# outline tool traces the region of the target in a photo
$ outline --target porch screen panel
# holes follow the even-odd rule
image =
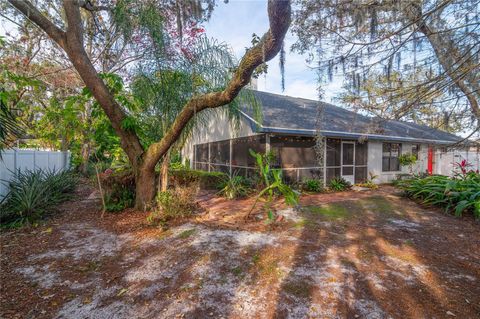
[[[229,139],[225,141],[210,142],[210,158],[211,166],[210,166],[212,170],[227,173],[229,173],[229,167],[230,153],[229,155],[230,148],[230,144]]]
[[[355,156],[355,178],[354,182],[357,183],[361,183],[365,182],[368,178],[368,170],[367,166],[368,156],[368,144],[366,143],[356,143]]]
[[[240,138],[232,139],[232,166],[255,167],[255,159],[249,154],[249,148],[258,153],[265,153],[265,135],[256,135],[254,136],[244,137]]]
[[[368,155],[368,144],[366,143],[358,143],[356,144],[355,155],[355,165],[358,166],[367,165]]]
[[[196,160],[197,162],[201,162],[205,163],[208,162],[208,143],[203,143],[205,144],[201,144],[197,145],[197,149]]]
[[[195,145],[195,156],[194,169],[201,170],[208,170],[208,163],[207,165],[208,159],[208,143],[203,143],[205,144],[199,144]]]
[[[307,169],[299,169],[299,178],[300,180],[309,179],[314,179],[323,180],[323,169],[311,168]]]
[[[277,162],[275,166],[289,168],[300,167],[304,168],[311,167],[318,167],[320,166],[314,149],[315,141],[313,137],[302,137],[280,136],[272,136],[270,139],[270,144],[271,150],[277,155]]]
[[[341,176],[341,139],[335,139],[327,138],[326,145],[326,173],[325,175],[327,185],[333,177]]]
[[[336,168],[328,168],[327,166],[326,171],[326,181],[328,185],[329,181],[335,177],[340,176],[341,172],[341,168],[340,167]]]
[[[368,176],[367,175],[367,167],[365,166],[361,167],[356,167],[355,170],[355,183],[362,183],[366,181]]]
[[[214,142],[210,143],[210,154],[211,158],[210,159],[211,163],[228,165],[230,158],[229,152],[230,148],[229,140],[225,140],[227,141],[222,141]]]
[[[326,148],[326,166],[329,167],[340,167],[341,163],[341,140],[333,139],[327,139]]]

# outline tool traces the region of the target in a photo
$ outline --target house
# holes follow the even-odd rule
[[[251,90],[261,106],[262,120],[256,120],[252,110],[246,107],[242,109],[240,123],[235,129],[223,110],[218,109],[212,110],[208,125],[195,129],[182,150],[183,158],[188,159],[192,168],[234,174],[250,175],[255,168],[255,161],[249,154],[249,149],[259,152],[273,151],[276,156],[276,166],[282,169],[285,177],[292,182],[308,178],[316,178],[327,182],[335,176],[341,176],[352,183],[364,182],[372,174],[377,176],[376,183],[386,183],[391,181],[399,174],[411,171],[436,173],[435,155],[447,146],[460,142],[462,138],[440,130],[408,122],[383,120],[362,115],[327,103]],[[405,153],[416,154],[418,160],[412,168],[400,166],[399,156]]]

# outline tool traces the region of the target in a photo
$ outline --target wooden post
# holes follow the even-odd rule
[[[229,142],[229,175],[231,179],[232,176],[232,139],[230,139]]]
[[[207,162],[208,168],[208,172],[212,171],[211,170],[210,165],[211,167],[210,163],[211,149],[211,145],[209,141],[208,144],[208,157]]]

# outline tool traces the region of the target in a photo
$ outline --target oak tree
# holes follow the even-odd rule
[[[290,1],[268,1],[269,29],[257,44],[248,50],[233,73],[231,78],[223,90],[197,94],[187,101],[161,139],[146,148],[142,145],[136,132],[124,125],[127,114],[100,76],[98,70],[86,51],[85,34],[85,16],[96,15],[95,24],[105,20],[107,16],[112,17],[110,26],[115,30],[120,26],[116,21],[123,23],[122,28],[129,37],[128,41],[132,40],[135,33],[128,17],[136,17],[138,21],[155,21],[138,15],[142,14],[157,15],[155,10],[135,11],[127,1],[117,1],[115,5],[106,0],[101,2],[77,0],[64,0],[61,9],[49,7],[48,10],[63,11],[53,19],[28,0],[7,0],[11,5],[39,27],[62,49],[66,56],[109,119],[133,168],[136,182],[136,208],[146,209],[155,196],[155,167],[179,137],[189,122],[196,114],[204,110],[222,106],[233,101],[243,87],[249,82],[253,72],[261,64],[272,59],[281,49],[284,37],[289,27],[291,10]],[[109,37],[107,33],[98,33],[97,42],[118,43]],[[151,30],[160,30],[161,24],[149,26]],[[146,46],[144,50],[156,50],[155,47]],[[94,27],[91,32],[96,32],[100,28]],[[155,31],[148,36],[156,36]],[[141,37],[136,41],[144,41]],[[144,30],[145,26],[137,30]]]

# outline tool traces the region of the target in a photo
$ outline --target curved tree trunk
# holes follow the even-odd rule
[[[156,179],[154,170],[144,170],[140,169],[136,175],[135,179],[136,187],[135,208],[138,210],[145,211],[150,208],[155,197],[156,190],[155,183]]]
[[[63,6],[65,14],[66,30],[62,29],[40,12],[36,6],[27,0],[9,0],[7,1],[48,34],[65,52],[87,87],[105,112],[121,142],[121,146],[126,153],[135,172],[136,186],[136,208],[144,210],[148,208],[155,195],[155,166],[178,139],[182,131],[195,114],[205,109],[223,106],[233,101],[241,90],[249,81],[255,69],[261,64],[270,60],[277,55],[283,45],[283,41],[291,21],[291,5],[289,0],[280,1],[272,0],[268,1],[269,30],[263,36],[260,41],[246,52],[234,74],[224,90],[210,93],[197,95],[188,101],[162,139],[145,150],[141,144],[138,135],[133,131],[123,129],[122,122],[127,117],[125,113],[96,71],[85,49],[83,41],[83,22],[80,9],[90,10],[86,3],[78,1],[63,0]]]
[[[168,171],[170,160],[170,151],[168,151],[165,155],[163,159],[160,171],[159,182],[160,186],[159,191],[163,192],[167,191],[168,187]]]

